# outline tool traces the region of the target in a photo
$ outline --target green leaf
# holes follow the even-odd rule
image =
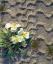
[[[25,40],[27,41],[25,42],[29,43],[31,40],[31,38]]]
[[[15,56],[15,53],[11,50],[9,50],[7,56],[10,58]]]
[[[3,40],[4,39],[0,38],[0,42],[3,42]]]
[[[0,44],[0,47],[2,47],[4,46]]]
[[[3,39],[0,38],[0,47],[3,47],[4,43],[3,45]]]
[[[25,40],[27,44],[27,46],[30,46],[31,38],[30,36],[30,38]]]
[[[8,50],[9,49],[4,49],[2,53],[3,57],[4,56],[7,54]]]
[[[0,30],[0,35],[3,34],[2,30],[1,32]]]
[[[4,45],[1,41],[0,46],[1,47],[5,46]]]
[[[6,34],[4,32],[0,31],[0,36],[5,37],[6,37]]]
[[[18,54],[20,52],[15,52]]]
[[[19,50],[20,50],[22,54],[26,55],[27,53],[27,51],[19,48]]]

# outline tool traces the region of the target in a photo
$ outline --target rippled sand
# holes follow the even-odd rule
[[[40,41],[40,45],[38,49],[38,51],[30,49],[28,49],[28,51],[27,56],[19,56],[19,60],[18,57],[16,61],[13,61],[9,59],[4,58],[4,60],[2,57],[2,62],[0,62],[0,64],[15,64],[13,63],[18,64],[53,64],[53,59],[49,60],[47,59],[50,58],[45,55],[47,50],[47,45],[49,45],[53,44],[53,0],[3,0],[1,1],[3,5],[4,3],[6,7],[6,10],[2,12],[1,17],[0,15],[1,21],[0,19],[0,24],[3,24],[10,21],[15,21],[21,24],[21,26],[29,31],[30,31],[30,32],[34,39],[35,37],[35,40],[39,40]]]

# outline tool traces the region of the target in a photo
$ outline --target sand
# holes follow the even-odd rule
[[[19,58],[16,58],[16,61],[10,60],[12,59],[2,58],[2,62],[0,62],[0,64],[53,64],[53,59],[49,58],[51,59],[48,60],[49,57],[48,57],[45,55],[47,50],[47,45],[52,45],[53,43],[53,0],[2,0],[1,3],[4,4],[5,4],[6,8],[6,10],[2,12],[0,13],[2,13],[0,17],[0,24],[5,24],[7,22],[12,21],[13,22],[14,21],[20,23],[22,27],[29,31],[35,40],[39,40],[40,41],[40,45],[38,49],[38,51],[32,49],[28,49],[28,51],[27,56],[22,56],[24,55],[19,56]]]

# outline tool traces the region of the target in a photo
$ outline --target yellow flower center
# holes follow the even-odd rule
[[[26,31],[25,33],[24,31],[20,33],[21,34],[19,35],[24,37],[26,33]]]
[[[14,23],[13,23],[11,24],[11,28],[13,28],[17,25]]]
[[[14,41],[18,41],[18,37],[17,36],[13,36]]]

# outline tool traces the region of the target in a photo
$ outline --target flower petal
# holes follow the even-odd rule
[[[28,31],[25,35],[25,38],[28,39],[29,39],[29,33]]]
[[[15,36],[13,36],[12,35],[11,40],[13,43],[17,43],[18,42],[18,38],[16,34]]]
[[[16,24],[16,27],[20,27],[21,25],[20,24]]]
[[[20,31],[19,29],[18,34],[22,32],[23,30],[23,28],[20,28]]]
[[[22,42],[26,40],[23,38],[23,37],[19,36],[18,38],[20,39],[17,41]]]
[[[23,46],[24,47],[28,46],[27,45],[24,41]]]
[[[16,44],[16,42],[13,42],[13,44]]]
[[[11,32],[16,32],[17,28],[11,28]]]
[[[9,23],[8,22],[5,26],[6,29],[10,28],[11,24]]]

